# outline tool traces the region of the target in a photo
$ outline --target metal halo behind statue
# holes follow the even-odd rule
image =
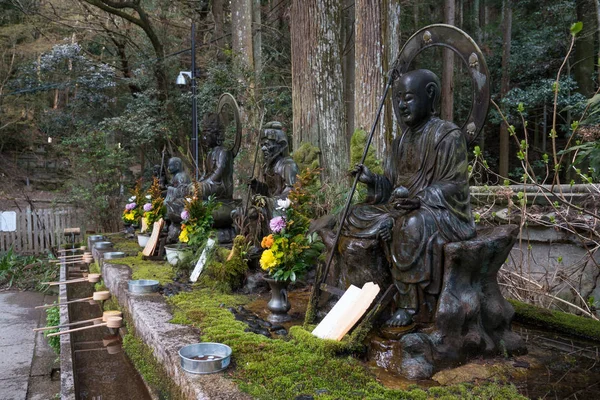
[[[241,142],[242,128],[241,124],[239,108],[237,103],[234,97],[229,93],[225,93],[220,96],[217,107],[217,114],[221,115],[223,108],[227,105],[232,108],[235,121],[236,129],[235,138],[234,143],[231,150],[235,158],[240,148]]]
[[[395,64],[393,73],[398,77],[407,72],[415,57],[424,50],[436,46],[441,46],[453,50],[466,65],[473,84],[473,99],[468,118],[461,128],[469,144],[476,139],[484,124],[490,104],[490,85],[489,72],[483,55],[479,47],[470,36],[463,31],[453,26],[444,24],[434,24],[422,28],[410,37],[401,50]],[[394,114],[401,125],[397,103],[393,101]]]

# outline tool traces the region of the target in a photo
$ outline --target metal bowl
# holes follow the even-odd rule
[[[207,374],[217,372],[226,368],[230,363],[232,351],[230,347],[226,345],[218,343],[198,343],[185,346],[179,350],[179,354],[182,368],[188,372],[196,374]],[[193,359],[198,357],[203,359]]]
[[[92,235],[88,236],[88,239],[93,242],[101,241],[105,239],[106,238],[102,235]]]
[[[127,255],[123,252],[107,252],[102,255],[102,257],[105,259],[114,259],[123,258]]]
[[[128,280],[128,289],[130,293],[135,294],[144,294],[156,292],[158,289],[159,281],[155,280]]]
[[[92,245],[97,249],[105,249],[112,248],[113,244],[112,242],[106,241],[99,241],[101,242],[96,242]]]

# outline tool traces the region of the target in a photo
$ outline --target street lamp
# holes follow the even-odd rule
[[[181,85],[186,85],[186,76],[191,80],[192,88],[192,139],[194,143],[193,147],[194,151],[195,175],[195,179],[198,180],[199,176],[199,162],[198,158],[199,150],[198,125],[197,117],[196,78],[196,62],[195,58],[196,53],[195,44],[195,23],[192,23],[191,30],[191,71],[181,71],[177,77],[176,84]]]

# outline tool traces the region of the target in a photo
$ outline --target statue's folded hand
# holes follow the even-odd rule
[[[420,208],[420,199],[416,197],[414,198],[396,198],[392,200],[395,209],[400,210],[404,210],[408,211]]]

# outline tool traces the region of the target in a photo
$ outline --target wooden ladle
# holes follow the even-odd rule
[[[33,329],[34,332],[56,329],[80,325],[88,323],[93,323],[97,321],[101,321],[106,322],[107,317],[122,317],[122,312],[115,310],[111,310],[107,311],[104,311],[102,316],[86,320],[78,321],[61,325],[53,326],[49,326],[38,328]]]
[[[103,327],[105,326],[109,328],[117,329],[122,327],[122,317],[107,317],[107,321],[99,324],[82,327],[68,330],[54,333],[47,335],[49,337],[66,334],[68,333],[85,330],[99,327]]]
[[[37,309],[44,308],[50,308],[56,306],[61,306],[81,302],[93,300],[91,301],[101,301],[108,300],[111,296],[109,291],[99,291],[93,293],[93,296],[74,300],[56,304],[48,304],[34,307]]]
[[[43,282],[42,284],[53,285],[67,284],[72,283],[85,282],[96,283],[100,281],[101,275],[102,274],[98,274],[90,273],[87,277],[83,278],[79,278],[70,280],[62,281],[47,282]]]

